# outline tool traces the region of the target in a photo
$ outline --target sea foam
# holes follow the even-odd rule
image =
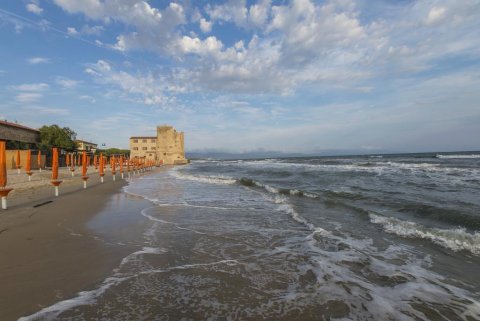
[[[480,232],[468,233],[465,228],[448,229],[428,228],[413,222],[400,220],[396,218],[382,216],[370,213],[370,220],[372,223],[381,225],[386,232],[409,238],[419,238],[429,240],[436,244],[455,251],[467,250],[476,255],[480,255]]]

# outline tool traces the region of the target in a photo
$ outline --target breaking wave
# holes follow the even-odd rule
[[[454,155],[456,154],[445,155],[437,154],[436,157],[442,159],[480,159],[480,154],[462,154]]]
[[[218,176],[197,176],[185,174],[178,171],[171,171],[171,175],[178,179],[195,181],[203,183],[220,184],[225,184],[227,185],[236,183],[236,180],[230,177]]]
[[[468,233],[465,228],[450,229],[428,228],[413,222],[400,220],[392,217],[386,217],[370,213],[369,216],[372,223],[381,225],[386,232],[398,235],[399,236],[409,238],[419,238],[429,240],[436,244],[454,251],[459,251],[466,250],[476,255],[480,255],[480,232]]]

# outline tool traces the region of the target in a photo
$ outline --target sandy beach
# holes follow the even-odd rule
[[[107,173],[105,177],[105,183],[101,184],[97,173],[89,173],[88,188],[84,189],[78,170],[73,178],[67,169],[61,169],[59,178],[64,181],[60,187],[60,197],[54,197],[54,191],[49,181],[50,171],[36,172],[29,183],[24,173],[19,175],[14,171],[9,172],[9,186],[15,188],[8,198],[10,208],[0,212],[0,285],[0,321],[16,320],[22,316],[28,315],[58,301],[72,296],[79,291],[86,289],[102,281],[119,263],[124,256],[134,250],[135,246],[106,241],[85,224],[100,212],[111,216],[115,215],[115,206],[110,206],[108,202],[123,195],[122,188],[126,183],[117,172],[117,180],[113,182],[111,174]],[[138,198],[137,202],[144,202]]]

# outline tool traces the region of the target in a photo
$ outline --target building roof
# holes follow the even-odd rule
[[[157,139],[157,137],[155,136],[132,136],[134,137],[130,137],[130,139]]]
[[[75,140],[75,142],[80,143],[88,144],[97,146],[98,144],[93,143],[82,140],[77,140],[79,139]]]
[[[39,130],[28,127],[14,123],[9,122],[1,120],[0,121],[0,125],[3,125],[17,128],[32,131],[38,133],[39,133]]]

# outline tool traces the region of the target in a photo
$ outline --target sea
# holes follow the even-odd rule
[[[124,190],[126,196],[147,199],[149,206],[128,214],[131,220],[143,220],[137,250],[126,256],[115,270],[100,284],[20,320],[467,320],[480,320],[480,152],[444,153],[234,160],[194,159],[189,165],[159,169],[132,178]]]

